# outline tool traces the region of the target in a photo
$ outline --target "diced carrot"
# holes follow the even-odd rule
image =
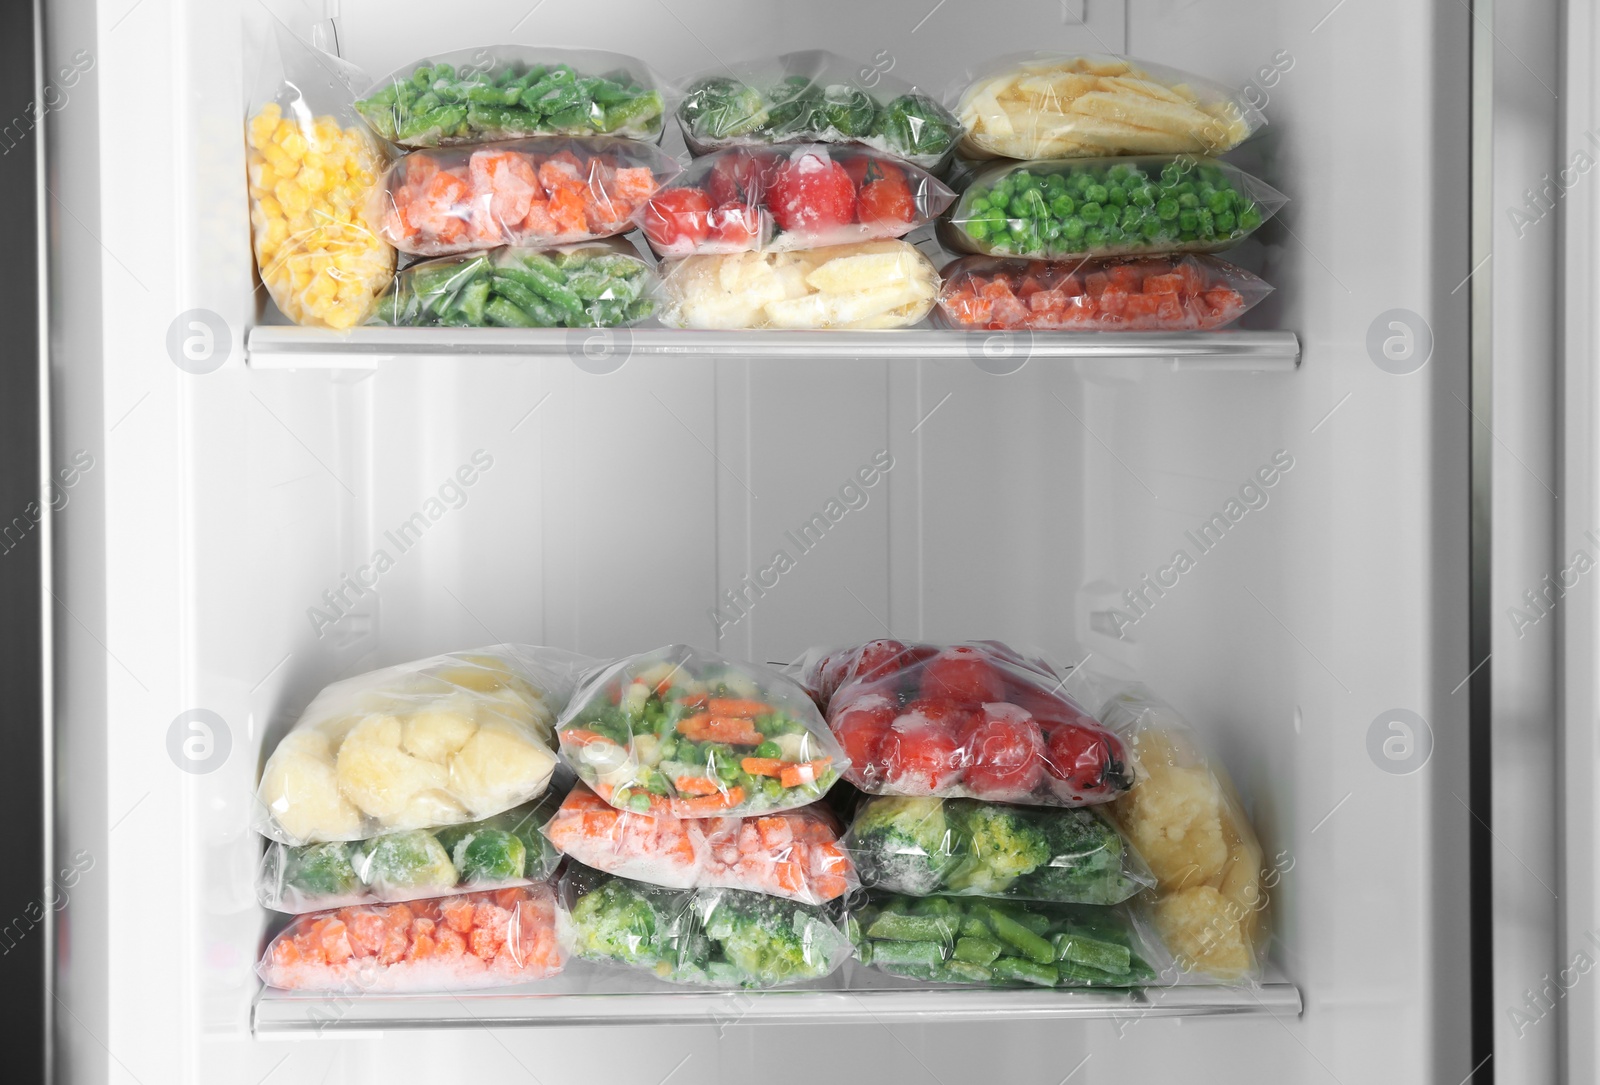
[[[334,919],[322,921],[319,937],[323,954],[329,964],[338,965],[343,963],[355,954],[348,936],[348,929],[343,922]]]
[[[776,863],[774,870],[776,882],[780,888],[789,892],[799,892],[804,884],[803,875],[799,863],[792,861]]]
[[[1017,296],[1021,299],[1026,300],[1034,294],[1045,288],[1035,275],[1030,274],[1025,277],[1016,292]]]
[[[1085,276],[1085,286],[1088,294],[1098,298],[1104,291],[1109,282],[1108,276],[1104,272],[1094,271]]]
[[[844,877],[831,874],[825,874],[813,878],[811,884],[814,895],[824,901],[834,899],[844,894],[849,889],[849,883]]]
[[[812,783],[823,773],[831,762],[831,758],[821,758],[809,762],[787,765],[780,776],[780,783],[785,787],[794,787]]]
[[[596,742],[615,744],[612,739],[593,731],[580,728],[570,728],[560,733],[560,741],[579,747],[583,747]]]
[[[298,963],[302,960],[302,955],[292,937],[279,937],[274,943],[272,949],[272,956],[275,964],[286,967]]]
[[[464,935],[451,927],[438,928],[436,932],[439,955],[446,957],[459,957],[464,955],[467,947]]]
[[[350,934],[352,947],[358,957],[376,956],[384,943],[385,924],[382,916],[372,909],[348,909],[349,917],[346,921]]]
[[[722,698],[714,698],[709,701],[708,710],[713,716],[734,717],[754,717],[773,714],[773,707],[763,702],[753,700]]]
[[[616,195],[629,202],[636,205],[649,199],[658,187],[653,171],[647,167],[624,167],[616,170],[612,184],[613,191]]]
[[[498,906],[513,912],[527,895],[519,886],[496,891],[493,899]]]
[[[1128,319],[1132,320],[1154,316],[1157,308],[1157,295],[1143,294],[1129,294],[1125,300],[1123,312]]]
[[[698,817],[711,815],[742,803],[746,794],[741,786],[733,786],[726,791],[702,797],[692,798],[679,798],[672,800],[671,808],[674,815],[682,817]]]
[[[1114,316],[1121,316],[1125,310],[1130,296],[1124,288],[1108,284],[1104,290],[1097,295],[1100,311],[1104,314]]]
[[[681,698],[680,703],[688,708],[702,709],[705,708],[708,702],[708,696],[705,692],[700,692]]]
[[[795,834],[788,819],[776,816],[756,818],[756,828],[763,846],[769,850],[786,849],[794,842]]]
[[[1143,282],[1143,293],[1148,294],[1178,294],[1184,292],[1184,284],[1182,276],[1174,274],[1161,274],[1148,276]]]
[[[473,905],[470,900],[463,898],[456,898],[441,906],[442,914],[445,922],[451,930],[464,935],[472,928],[473,916]]]
[[[468,936],[468,946],[473,956],[485,961],[493,960],[497,951],[504,942],[496,942],[489,930],[476,927]]]
[[[782,770],[787,763],[777,758],[768,758],[746,757],[741,760],[741,768],[747,773],[754,776],[780,777]]]
[[[1119,286],[1130,292],[1138,291],[1140,287],[1140,272],[1136,266],[1129,264],[1117,264],[1110,267],[1106,273],[1110,284]]]
[[[414,960],[424,960],[433,956],[438,951],[438,943],[431,930],[424,932],[419,932],[413,938],[411,947],[408,954],[408,958]]]
[[[720,793],[722,789],[717,782],[705,777],[678,776],[674,781],[674,786],[679,794],[695,796],[706,796]]]
[[[556,225],[555,237],[570,234],[582,234],[588,232],[588,219],[586,213],[586,203],[583,192],[568,188],[552,190],[549,202],[549,212]]]
[[[1188,258],[1177,261],[1174,271],[1184,282],[1184,293],[1198,296],[1205,288],[1205,275],[1198,261]]]
[[[378,955],[379,963],[385,965],[394,964],[404,958],[410,945],[410,931],[408,925],[402,928],[386,927],[383,943]]]

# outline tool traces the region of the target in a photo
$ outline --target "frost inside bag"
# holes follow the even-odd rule
[[[792,810],[746,817],[678,818],[619,809],[608,804],[579,783],[542,830],[560,851],[597,870],[662,886],[687,889],[702,886],[742,889],[818,904],[838,897],[858,886],[853,865],[839,844],[839,823],[829,808],[818,803]]]
[[[549,136],[607,135],[658,142],[662,133],[665,102],[658,77],[638,58],[597,50],[549,50],[513,44],[459,50],[412,63],[374,83],[354,106],[384,139],[411,148]]]
[[[656,146],[616,138],[523,140],[472,147],[415,150],[393,165],[373,193],[369,214],[383,238],[405,253],[436,256],[512,245],[544,246],[592,240],[626,232],[637,209],[680,170],[676,161]]]
[[[684,817],[754,814],[800,807],[823,796],[846,762],[807,693],[786,676],[761,665],[734,662],[709,651],[684,645],[672,645],[622,659],[586,676],[557,725],[562,757],[603,800],[619,808]]]
[[[1144,865],[1098,808],[1051,808],[952,798],[873,796],[859,803],[844,841],[865,886],[917,896],[934,893],[1106,905],[1123,901],[1153,882]]]
[[[927,315],[938,295],[939,275],[933,264],[912,245],[902,240],[881,241],[780,253],[741,253],[691,256],[663,264],[661,321],[670,326],[707,329],[848,329],[897,328],[914,325]]]
[[[880,640],[847,649],[808,652],[789,670],[826,705],[829,724],[850,762],[845,779],[868,793],[908,796],[964,797],[1036,805],[1077,806],[1108,802],[1132,785],[1123,742],[1060,691],[1061,682],[1049,665],[992,640],[944,646]]]
[[[654,252],[662,256],[812,248],[900,236],[932,220],[955,199],[950,189],[921,169],[869,150],[809,144],[770,150],[733,148],[697,160],[649,200],[637,216]]]
[[[263,15],[254,34],[265,67],[246,124],[248,182],[254,250],[261,278],[278,309],[296,324],[345,330],[363,323],[389,283],[395,267],[395,250],[378,234],[369,215],[369,198],[386,163],[380,148],[355,113],[349,80],[365,78],[349,65],[298,40],[278,22]]]
[[[1263,851],[1222,763],[1208,755],[1195,729],[1178,713],[1142,686],[1081,670],[1070,676],[1067,687],[1092,703],[1101,702],[1100,716],[1126,740],[1137,776],[1132,791],[1105,808],[1149,865],[1157,884],[1139,899],[1148,899],[1153,924],[1181,969],[1231,983],[1255,984],[1259,979],[1269,940],[1268,892],[1287,867],[1264,872]]]
[[[890,974],[926,981],[1014,987],[1123,987],[1159,985],[1172,979],[1159,945],[1144,936],[1129,905],[1106,907],[1055,903],[989,900],[946,896],[913,897],[873,893],[865,904],[851,912],[849,928],[860,961]]]
[[[1047,159],[1132,154],[1221,154],[1240,143],[1266,122],[1262,113],[1243,98],[1220,84],[1174,69],[1119,56],[1030,53],[996,58],[975,75],[959,98],[956,113],[966,132],[961,151],[966,156]]]
[[[439,258],[410,266],[398,275],[391,290],[379,301],[372,322],[401,326],[495,327],[613,327],[637,323],[654,313],[654,270],[625,240],[613,238],[547,249],[503,248],[477,254]]]
[[[1229,248],[1252,233],[1287,201],[1283,194],[1226,162],[1188,156],[1035,161],[993,166],[974,177],[939,228],[940,239],[949,249],[982,254],[1056,259],[1160,253],[1214,252]]]
[[[820,907],[770,895],[725,888],[667,889],[570,864],[561,880],[562,942],[572,956],[642,969],[670,982],[724,988],[767,988],[819,979],[833,972],[851,956],[851,945],[837,907]]]
[[[884,70],[823,51],[810,50],[718,69],[690,79],[676,115],[691,152],[697,156],[732,146],[755,146],[799,142],[858,142],[933,171],[946,163],[962,133],[954,117],[945,107]]]
[[[271,839],[288,845],[357,840],[406,830],[434,828],[482,819],[540,796],[557,764],[550,726],[563,706],[584,658],[550,648],[500,645],[474,651],[441,655],[364,674],[329,685],[310,704],[267,761],[257,793],[255,829]]]
[[[412,830],[359,841],[337,841],[293,847],[273,842],[264,853],[257,877],[257,896],[264,907],[295,913],[360,904],[408,901],[458,891],[497,889],[525,885],[548,878],[560,862],[560,852],[538,830],[560,805],[560,796],[549,793],[539,799],[478,821],[427,830]]]
[[[1272,292],[1272,287],[1254,275],[1212,256],[1189,255],[1058,262],[978,256],[963,257],[944,268],[939,310],[943,324],[969,330],[1175,331],[1212,330],[1229,324]]]
[[[524,983],[557,975],[566,957],[558,936],[555,892],[548,883],[385,905],[364,905],[301,915],[270,941],[256,970],[267,986],[292,990],[327,991],[353,996],[371,992],[453,991]]]

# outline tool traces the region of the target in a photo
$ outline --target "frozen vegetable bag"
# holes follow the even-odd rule
[[[679,818],[611,807],[581,783],[572,790],[542,831],[560,851],[597,870],[662,886],[687,889],[702,886],[742,889],[818,904],[839,897],[858,885],[853,864],[840,846],[838,819],[820,802],[792,810],[745,817]]]
[[[553,50],[514,45],[501,45],[459,50],[414,62],[373,83],[354,106],[384,139],[411,148],[550,136],[609,135],[658,143],[662,132],[665,101],[659,78],[638,58],[596,50]]]
[[[252,55],[263,57],[257,92],[250,104],[246,126],[248,186],[254,251],[260,278],[280,311],[297,324],[346,330],[363,323],[389,282],[395,266],[395,250],[377,234],[368,215],[368,199],[385,164],[381,149],[354,112],[349,81],[365,78],[352,67],[303,43],[277,21],[264,14],[251,20]]]
[[[588,674],[557,725],[562,756],[584,782],[607,803],[623,809],[685,817],[756,814],[800,807],[821,797],[835,781],[846,760],[805,691],[786,676],[761,665],[733,662],[709,651],[683,645],[672,645],[622,659]]]
[[[333,841],[353,841],[407,830],[436,828],[483,819],[540,796],[558,763],[552,747],[552,723],[565,704],[576,672],[591,661],[556,649],[501,644],[473,651],[441,655],[364,674],[329,685],[314,699],[268,759],[258,789],[254,827],[269,839],[292,846]]]

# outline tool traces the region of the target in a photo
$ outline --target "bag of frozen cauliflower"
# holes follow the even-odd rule
[[[291,846],[352,840],[479,821],[543,794],[557,765],[552,726],[569,699],[577,675],[594,661],[553,648],[499,645],[472,651],[440,655],[367,673],[329,685],[314,699],[268,759],[258,788],[254,827],[269,839]]]

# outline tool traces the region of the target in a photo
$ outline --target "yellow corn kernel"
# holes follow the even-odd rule
[[[327,186],[327,179],[325,174],[321,169],[306,167],[297,176],[297,183],[309,194],[315,194],[324,191]]]
[[[263,150],[263,156],[268,163],[283,176],[291,176],[297,171],[297,167],[293,159],[283,151],[281,147],[274,144],[268,144]]]
[[[290,118],[282,118],[273,131],[273,142],[281,146],[287,139],[298,131],[297,126]]]
[[[309,146],[303,134],[295,129],[280,142],[284,151],[296,159],[301,159],[309,152]]]

